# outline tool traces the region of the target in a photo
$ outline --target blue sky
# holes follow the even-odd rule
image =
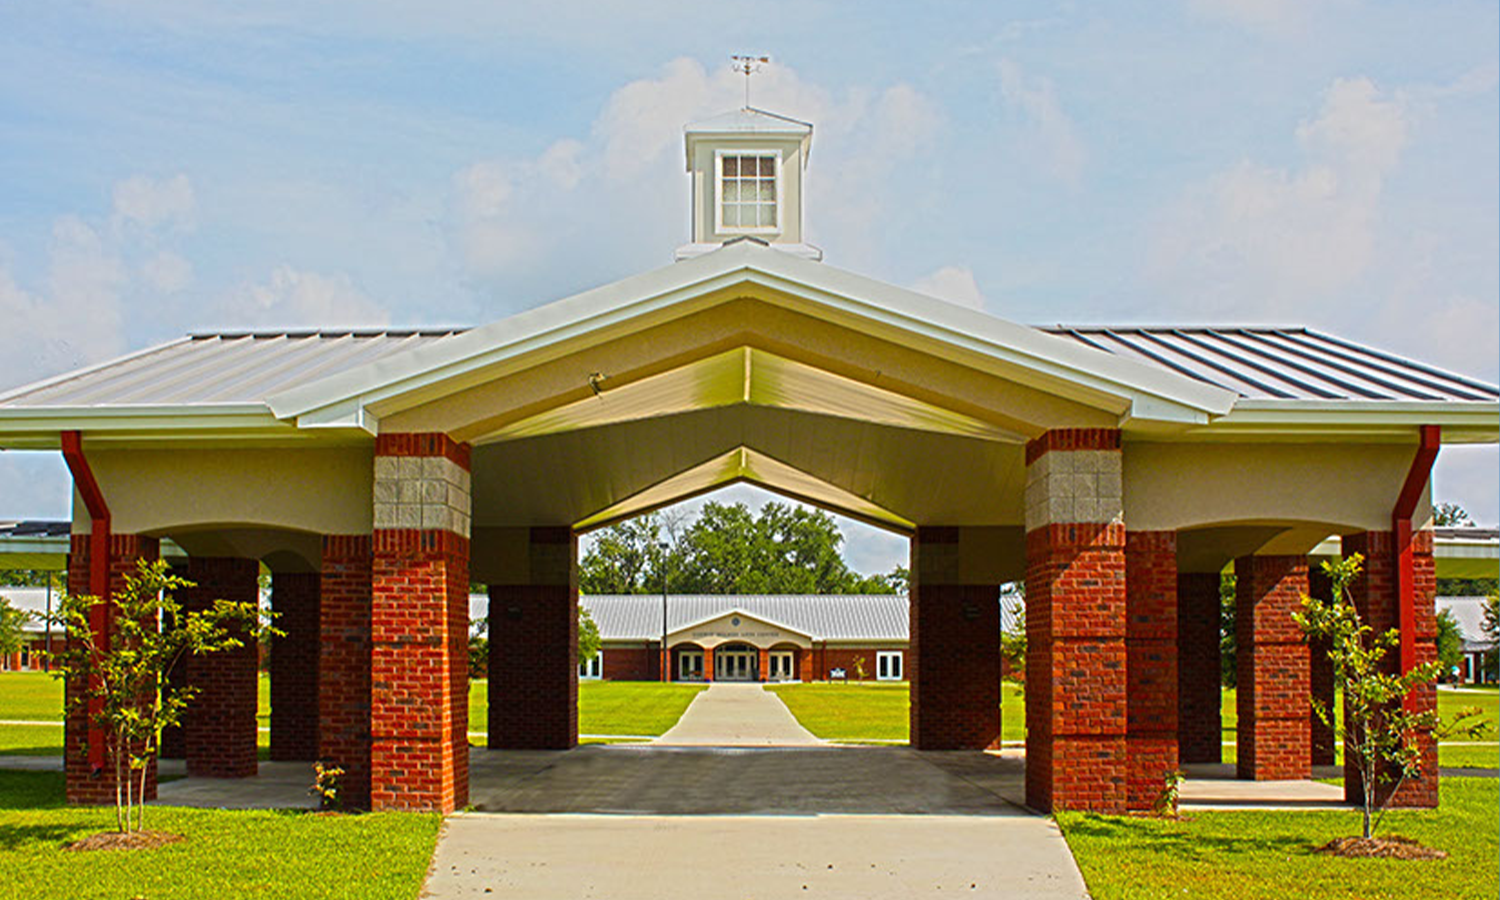
[[[4,6],[0,20],[0,315],[19,326],[0,332],[0,386],[9,386],[199,329],[258,326],[481,323],[667,262],[688,231],[680,125],[738,105],[742,87],[726,61],[730,53],[770,53],[774,61],[753,83],[754,103],[815,122],[806,227],[832,264],[947,297],[1020,322],[1302,323],[1492,381],[1500,377],[1500,102],[1500,24],[1495,3],[1224,0],[1140,3],[694,3],[262,2],[247,5],[135,0]],[[0,517],[66,515],[67,482],[55,458],[0,457]],[[1437,492],[1494,524],[1500,503],[1495,449],[1444,451]],[[885,545],[851,531],[851,551]],[[888,569],[874,549],[865,568]]]

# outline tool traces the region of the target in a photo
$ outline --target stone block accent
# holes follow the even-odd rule
[[[1216,573],[1193,573],[1179,572],[1178,577],[1178,680],[1179,756],[1182,763],[1219,763],[1222,759],[1221,688],[1222,684],[1220,635],[1221,627],[1220,575]]]
[[[1237,769],[1239,778],[1250,780],[1308,779],[1311,775],[1310,726],[1310,677],[1308,648],[1291,614],[1301,609],[1301,597],[1308,589],[1306,558],[1301,556],[1250,556],[1235,560],[1237,584]]]
[[[374,528],[380,529],[425,530],[447,530],[468,538],[471,527],[470,471],[446,456],[376,456],[375,460],[374,503]]]
[[[254,777],[257,773],[257,706],[258,646],[241,631],[242,646],[210,655],[188,657],[184,662],[184,680],[200,691],[190,702],[183,717],[183,738],[188,776],[223,778]],[[196,585],[183,591],[179,599],[186,613],[209,609],[217,599],[258,604],[258,562],[254,559],[193,557],[188,560],[186,577]]]
[[[920,527],[911,541],[910,628],[909,646],[903,662],[910,682],[910,740],[913,747],[922,750],[985,749],[999,745],[1001,734],[1000,610],[997,601],[998,585],[967,585],[960,582],[960,529],[951,527]],[[864,662],[868,671],[874,673],[875,657],[871,653]]]
[[[1127,808],[1127,620],[1125,542],[1121,498],[1114,479],[1120,471],[1119,433],[1111,430],[1071,429],[1051,432],[1027,445],[1028,477],[1026,518],[1027,594],[1027,804],[1040,810],[1081,809],[1119,814]]]
[[[1161,792],[1167,775],[1178,769],[1178,702],[1176,533],[1171,531],[1128,531],[1125,548],[1127,598],[1126,607],[1128,766],[1128,803],[1131,809],[1150,809]]]
[[[1361,532],[1343,537],[1343,548],[1346,555],[1359,553],[1365,557],[1362,573],[1350,587],[1351,598],[1364,621],[1380,633],[1400,626],[1399,600],[1396,567],[1396,540],[1393,532]],[[1419,663],[1436,659],[1436,621],[1435,600],[1436,584],[1432,530],[1415,532],[1412,542],[1416,633],[1416,656]],[[1393,794],[1391,785],[1383,784],[1377,789],[1386,803],[1392,807],[1429,808],[1438,806],[1439,781],[1437,742],[1432,732],[1424,730],[1412,736],[1421,756],[1421,773],[1415,778],[1405,780]],[[1411,692],[1406,705],[1416,711],[1435,709],[1437,701],[1436,685],[1429,685]],[[1350,763],[1346,754],[1345,783],[1346,798],[1353,802],[1362,802],[1361,776]],[[1388,671],[1399,671],[1399,653],[1393,649],[1387,653]]]
[[[64,761],[66,802],[73,805],[109,805],[114,803],[116,786],[114,771],[107,764],[96,769],[90,745],[102,747],[103,735],[91,727],[86,712],[81,710],[66,717],[64,739]],[[158,539],[129,534],[113,534],[108,541],[110,592],[123,590],[126,576],[135,574],[138,559],[155,560],[159,555]],[[90,566],[93,541],[90,535],[74,534],[71,538],[67,575],[69,592],[90,595]],[[143,795],[148,801],[157,797],[157,759],[153,756],[148,760]],[[69,702],[83,694],[88,686],[71,679],[65,683],[65,694]],[[107,635],[111,627],[110,607],[101,604],[102,623]]]
[[[332,535],[324,537],[319,588],[320,602],[319,695],[318,757],[344,768],[345,805],[355,808],[368,808],[370,801],[370,755],[372,540],[371,535]]]
[[[270,759],[280,761],[311,761],[318,758],[320,625],[320,575],[316,573],[299,573],[273,572],[271,603],[276,614],[275,627],[284,633],[272,639],[270,654]]]
[[[1054,450],[1043,454],[1028,466],[1025,493],[1025,518],[1027,531],[1053,524],[1104,524],[1121,521],[1123,505],[1122,454],[1117,450],[1088,450],[1060,451]]]

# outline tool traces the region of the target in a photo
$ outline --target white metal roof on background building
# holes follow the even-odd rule
[[[1436,606],[1439,613],[1447,609],[1458,624],[1466,652],[1475,652],[1488,650],[1494,647],[1494,641],[1490,640],[1484,630],[1484,613],[1488,598],[1477,596],[1466,597],[1438,597]]]
[[[907,640],[910,630],[907,596],[893,595],[667,595],[667,629],[669,633],[735,610],[785,626],[817,640]],[[601,637],[608,640],[652,640],[661,638],[663,606],[662,595],[588,595],[579,597],[580,605],[587,609],[600,629]]]
[[[1038,329],[1073,342],[1230,391],[1250,400],[1492,402],[1500,398],[1500,389],[1438,368],[1304,328],[1048,326]],[[472,329],[458,327],[426,330],[234,331],[195,334],[115,360],[0,394],[0,405],[18,407],[196,404],[260,404],[283,389],[343,372],[413,349],[445,342]]]
[[[1093,348],[1166,369],[1199,381],[1228,389],[1247,399],[1351,401],[1493,401],[1500,396],[1500,389],[1441,369],[1300,327],[1122,327],[1058,325],[1043,330]]]

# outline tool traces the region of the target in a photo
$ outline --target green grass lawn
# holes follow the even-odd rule
[[[579,734],[651,736],[660,735],[677,723],[695,695],[705,689],[707,685],[651,682],[585,681],[579,684]],[[470,731],[482,733],[487,730],[488,688],[486,679],[471,682],[469,699]]]
[[[64,852],[63,844],[113,827],[114,808],[64,807],[61,773],[0,772],[0,895],[34,898],[118,898],[141,897],[164,900],[210,897],[415,898],[420,889],[441,820],[437,814],[387,813],[328,817],[297,811],[232,811],[153,807],[146,810],[146,828],[185,835],[183,842],[147,851]]]
[[[1190,822],[1063,812],[1056,816],[1095,900],[1174,898],[1245,900],[1299,896],[1369,900],[1416,898],[1495,898],[1500,834],[1496,813],[1500,782],[1489,778],[1444,779],[1439,810],[1393,811],[1387,817],[1379,833],[1404,835],[1450,853],[1444,861],[1347,860],[1315,856],[1307,851],[1337,837],[1359,833],[1359,817],[1356,811],[1276,812],[1193,812]]]
[[[776,685],[767,688],[778,695],[801,724],[816,736],[824,739],[845,742],[905,742],[909,740],[909,685],[905,683],[823,683]],[[1008,741],[1024,740],[1024,703],[1020,691],[1013,685],[1005,684],[1002,702],[1002,738]]]

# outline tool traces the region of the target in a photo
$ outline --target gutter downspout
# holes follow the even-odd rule
[[[80,432],[71,430],[61,432],[62,453],[90,516],[92,531],[90,546],[89,593],[98,600],[90,609],[90,628],[100,646],[107,647],[109,639],[108,626],[109,576],[111,525],[110,513],[101,490],[83,453]],[[89,701],[89,759],[94,777],[98,777],[104,766],[103,734],[93,720],[102,710],[102,698],[94,698]]]
[[[1416,622],[1416,608],[1413,540],[1414,534],[1412,516],[1427,484],[1441,445],[1441,426],[1425,425],[1420,427],[1419,446],[1392,514],[1400,637],[1399,650],[1401,673],[1408,672],[1417,665],[1415,628]]]

